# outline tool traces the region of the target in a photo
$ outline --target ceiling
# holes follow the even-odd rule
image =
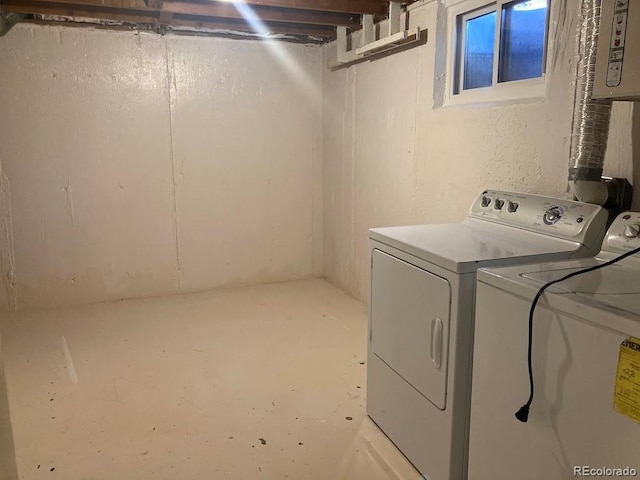
[[[377,21],[387,16],[390,2],[384,0],[165,0],[0,0],[0,10],[5,13],[27,14],[23,21],[40,23],[74,25],[89,25],[110,28],[148,30],[163,34],[169,32],[217,35],[271,37],[300,42],[324,43],[336,37],[336,26],[345,26],[355,29],[360,27],[362,14],[374,15]],[[409,4],[416,0],[393,0],[403,4]]]

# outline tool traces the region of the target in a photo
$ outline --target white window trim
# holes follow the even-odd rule
[[[447,44],[445,93],[443,107],[472,104],[515,101],[528,101],[545,98],[547,84],[546,67],[548,63],[548,55],[544,56],[543,74],[539,78],[497,83],[499,59],[494,60],[493,83],[490,87],[462,90],[462,75],[456,76],[457,43],[465,39],[459,38],[457,23],[458,16],[493,5],[495,5],[496,11],[501,12],[502,5],[512,0],[497,0],[493,1],[483,0],[447,0],[445,4],[447,11],[447,29],[448,35]],[[501,16],[498,12],[496,19],[496,34],[493,45],[498,45],[501,25]],[[548,21],[547,30],[545,38],[546,52],[550,50],[549,35],[550,22]],[[459,93],[454,94],[454,84],[458,80]],[[494,54],[499,55],[498,48]]]

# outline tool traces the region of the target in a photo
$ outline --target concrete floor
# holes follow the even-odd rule
[[[106,479],[323,479],[419,479],[419,474],[365,415],[366,308],[323,280],[309,280],[185,295],[18,313],[4,319],[1,325],[8,395],[19,479]]]

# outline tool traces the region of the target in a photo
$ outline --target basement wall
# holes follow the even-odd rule
[[[410,25],[428,29],[428,42],[420,47],[334,71],[326,68],[335,58],[336,44],[324,46],[323,115],[324,195],[324,273],[329,280],[360,300],[367,301],[369,268],[368,228],[408,224],[458,222],[464,218],[474,197],[485,188],[506,189],[567,198],[567,176],[576,67],[575,38],[578,2],[551,2],[551,44],[547,73],[547,92],[544,98],[532,101],[481,104],[452,107],[436,107],[433,100],[442,95],[446,49],[446,10],[441,3],[429,0],[413,5],[408,16]],[[632,178],[632,108],[630,103],[615,103],[604,175]],[[636,208],[640,207],[640,191],[636,188]]]
[[[0,41],[0,247],[3,284],[0,306],[18,308],[84,303],[309,277],[321,274],[322,231],[321,48],[301,45],[68,28],[19,25]]]

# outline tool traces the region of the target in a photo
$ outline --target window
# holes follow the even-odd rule
[[[452,52],[450,91],[454,97],[474,91],[487,90],[499,90],[507,85],[542,83],[545,69],[549,0],[500,0],[489,4],[480,0],[467,0],[458,2],[450,14],[450,26],[453,30],[449,51]]]
[[[460,21],[462,39],[460,43],[460,50],[458,57],[462,68],[460,88],[464,90],[492,86],[494,55],[494,44],[496,17],[495,9],[491,8],[480,11],[461,16]]]

